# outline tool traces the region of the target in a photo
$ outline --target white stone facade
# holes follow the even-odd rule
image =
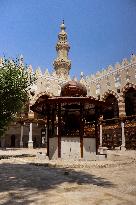
[[[107,93],[111,93],[117,96],[118,98],[121,97],[123,92],[126,85],[130,84],[135,87],[136,83],[136,56],[133,54],[130,59],[130,61],[126,60],[124,60],[119,65],[119,63],[114,66],[116,67],[109,66],[108,68],[96,73],[96,75],[85,76],[81,76],[81,79],[78,81],[80,82],[86,86],[88,94],[88,96],[92,96],[96,98],[100,97],[100,99],[104,99],[106,97]],[[37,75],[37,80],[35,81],[34,92],[34,96],[31,97],[31,104],[34,104],[35,102],[41,95],[46,94],[50,96],[58,96],[60,95],[61,87],[63,84],[71,80],[71,77],[66,75],[60,77],[56,74],[55,70],[53,73],[49,73],[47,69],[44,74],[41,74]],[[36,70],[35,73],[36,75]]]

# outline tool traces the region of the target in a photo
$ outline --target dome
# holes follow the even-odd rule
[[[63,85],[61,89],[61,96],[75,97],[79,97],[81,96],[85,97],[87,95],[87,91],[86,87],[82,84],[76,81],[69,81],[69,82]]]

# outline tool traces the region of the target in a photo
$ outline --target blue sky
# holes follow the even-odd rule
[[[30,64],[34,67],[40,66],[43,71],[46,67],[51,71],[53,71],[52,63],[56,55],[55,47],[60,24],[63,18],[67,27],[68,37],[71,47],[69,57],[72,61],[71,76],[78,76],[82,70],[86,76],[99,70],[104,68],[110,64],[113,65],[117,62],[119,62],[124,58],[129,58],[132,53],[136,53],[136,0],[60,0],[0,0],[0,55],[3,56],[15,58],[21,54],[24,55],[25,63]]]

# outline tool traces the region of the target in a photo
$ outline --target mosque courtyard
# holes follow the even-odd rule
[[[82,204],[91,205],[89,204],[98,205],[136,205],[136,151],[108,151],[107,159],[104,161],[74,161],[52,160],[50,161],[44,157],[45,149],[7,149],[5,150],[0,150],[0,204],[5,205],[78,205],[84,205]]]

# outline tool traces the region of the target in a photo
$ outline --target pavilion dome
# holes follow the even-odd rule
[[[82,84],[78,82],[73,80],[74,81],[70,81],[64,84],[61,88],[61,96],[67,97],[65,96],[72,97],[82,97],[80,96],[85,97],[87,95],[87,91],[86,87]]]

